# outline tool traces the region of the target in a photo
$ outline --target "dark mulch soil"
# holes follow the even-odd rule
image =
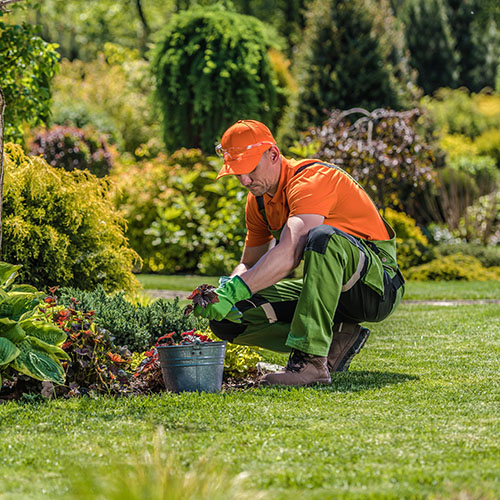
[[[42,400],[46,398],[52,398],[54,395],[54,387],[51,383],[46,383],[35,380],[26,376],[22,375],[12,380],[4,380],[0,392],[0,403],[12,400],[32,399],[38,397]],[[151,370],[145,377],[137,378],[132,378],[130,384],[130,390],[125,391],[120,395],[127,396],[133,395],[136,396],[164,392],[165,388],[162,376],[161,370]],[[243,376],[231,376],[225,375],[222,384],[222,392],[242,391],[258,387],[258,382],[260,375],[255,372],[249,375]],[[56,389],[56,397],[69,397],[69,390],[60,391]],[[81,396],[88,395],[89,391],[84,388],[80,388],[78,392],[73,394],[73,396]]]

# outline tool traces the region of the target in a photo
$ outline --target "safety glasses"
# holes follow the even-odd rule
[[[221,144],[217,145],[215,149],[216,152],[219,157],[225,160],[235,160],[239,158],[253,148],[264,146],[268,146],[270,147],[275,145],[275,143],[268,141],[264,141],[255,144],[249,145],[245,147],[235,147],[231,148],[223,149]]]

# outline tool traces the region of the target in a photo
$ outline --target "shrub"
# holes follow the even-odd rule
[[[145,271],[165,273],[198,272],[205,274],[223,274],[229,272],[239,259],[245,234],[244,219],[245,191],[236,179],[227,177],[215,182],[218,169],[218,159],[205,156],[198,150],[180,150],[170,156],[160,155],[156,158],[138,163],[122,163],[113,170],[112,175],[116,190],[116,204],[125,216],[129,224],[127,234],[132,246],[142,257]]]
[[[112,164],[112,157],[104,138],[99,136],[96,132],[89,129],[80,129],[72,127],[56,126],[51,129],[37,132],[30,146],[32,155],[42,155],[51,166],[62,168],[68,171],[78,170],[86,170],[99,177],[103,177],[108,174]]]
[[[156,78],[155,100],[163,116],[164,139],[168,149],[172,151],[181,147],[198,147],[205,151],[212,151],[215,142],[229,125],[242,117],[257,119],[267,123],[272,128],[276,126],[282,110],[276,108],[276,100],[280,90],[267,53],[271,43],[268,35],[269,31],[258,19],[228,11],[221,4],[207,8],[200,7],[180,12],[172,17],[161,33],[152,58],[152,70]]]
[[[473,281],[477,281],[500,280],[500,268],[492,268],[488,269],[482,266],[480,261],[476,258],[472,256],[460,254],[454,254],[433,260],[425,264],[414,267],[406,271],[405,276],[407,280],[420,281],[450,281],[454,280]]]
[[[487,268],[492,267],[500,267],[500,246],[487,246],[478,244],[466,243],[456,243],[454,244],[441,244],[436,247],[436,252],[441,255],[446,256],[460,253],[460,254],[473,256],[479,260],[483,266]]]
[[[70,125],[78,127],[92,126],[101,132],[109,134],[110,141],[116,144],[119,150],[134,153],[138,147],[154,138],[161,139],[156,117],[149,101],[152,87],[152,81],[147,62],[138,58],[137,54],[128,54],[118,57],[116,53],[117,47],[106,42],[103,52],[90,62],[84,62],[77,59],[72,61],[62,60],[60,72],[54,80],[54,93],[52,109],[52,122],[61,125]]]
[[[384,216],[387,221],[392,226],[396,233],[398,264],[402,270],[406,270],[413,266],[425,263],[435,257],[435,253],[429,244],[427,239],[411,217],[403,213],[389,208],[385,210]]]
[[[498,167],[500,167],[500,128],[487,130],[480,135],[473,143],[477,150],[479,155],[488,156],[494,158]]]
[[[494,4],[484,0],[447,0],[449,7],[449,21],[456,43],[456,49],[460,56],[459,63],[459,83],[474,91],[479,91],[485,87],[493,87],[499,59],[500,36],[498,10],[495,14]]]
[[[334,163],[348,172],[361,184],[380,207],[389,207],[404,211],[417,220],[419,215],[418,196],[433,182],[435,175],[432,168],[433,153],[426,141],[418,135],[415,126],[419,113],[417,109],[406,112],[399,112],[383,109],[378,109],[370,113],[363,109],[352,112],[333,111],[321,127],[311,129],[302,141],[301,145],[316,144],[316,155],[326,161]]]
[[[496,191],[481,197],[471,206],[467,208],[459,223],[459,227],[457,233],[467,241],[477,243],[495,245],[500,244],[500,188]]]
[[[309,125],[319,126],[327,117],[328,111],[334,109],[347,109],[355,106],[364,107],[370,110],[382,106],[400,109],[404,100],[403,96],[407,81],[403,85],[394,76],[382,43],[382,37],[377,36],[374,18],[362,0],[334,1],[315,0],[309,7],[302,43],[297,49],[294,65],[299,91],[293,106],[293,128],[303,132]],[[386,19],[391,17],[391,12],[386,10]],[[403,80],[407,75],[399,75]],[[394,28],[390,26],[386,33]]]
[[[45,123],[49,116],[51,92],[51,81],[57,70],[59,56],[56,50],[57,45],[47,43],[39,36],[38,28],[24,22],[20,25],[0,22],[0,60],[1,86],[5,98],[4,135],[6,141],[12,141],[23,142],[24,125],[35,126]],[[0,18],[5,17],[5,12],[0,8]]]
[[[474,94],[463,88],[454,90],[442,88],[437,91],[433,97],[427,96],[422,99],[421,104],[427,111],[432,122],[432,126],[438,134],[446,133],[453,134],[461,134],[473,138],[478,136],[487,130],[500,127],[500,95]]]
[[[6,144],[5,181],[3,207],[3,257],[11,262],[22,264],[21,280],[41,288],[57,285],[65,286],[76,284],[83,289],[93,289],[100,283],[108,290],[137,288],[138,283],[131,271],[139,256],[128,246],[124,235],[125,221],[113,206],[109,198],[107,182],[82,171],[69,172],[51,167],[41,158],[26,156],[20,146]]]
[[[73,288],[62,288],[58,290],[59,303],[66,305],[74,304],[73,298],[79,302],[74,306],[84,313],[95,311],[95,318],[100,326],[111,332],[114,345],[125,346],[134,351],[143,351],[155,343],[157,339],[171,332],[183,332],[206,327],[207,321],[190,316],[185,317],[183,311],[178,304],[178,299],[171,301],[158,299],[146,306],[132,305],[125,297],[123,291],[109,296],[102,287],[97,287],[94,291],[88,292]]]

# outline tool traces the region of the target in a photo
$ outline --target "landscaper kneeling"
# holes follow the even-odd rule
[[[196,306],[194,313],[209,319],[212,330],[219,338],[238,344],[253,345],[280,352],[291,352],[285,371],[265,375],[261,380],[262,385],[303,385],[331,382],[330,371],[346,371],[352,358],[362,348],[370,332],[358,324],[364,321],[378,322],[389,316],[399,303],[404,293],[404,281],[396,262],[395,232],[380,215],[372,200],[356,181],[340,168],[317,160],[294,161],[282,156],[269,129],[259,121],[243,120],[237,122],[225,132],[216,152],[225,160],[218,177],[233,174],[249,191],[246,206],[246,221],[247,233],[241,261],[230,277],[222,277],[216,292],[220,301],[204,307]],[[303,279],[284,279],[304,258]]]

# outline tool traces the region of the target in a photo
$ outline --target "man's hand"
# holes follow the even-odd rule
[[[222,283],[215,291],[219,300],[218,302],[207,304],[204,308],[197,304],[194,310],[194,314],[211,320],[220,321],[226,317],[233,321],[238,319],[236,313],[242,314],[234,307],[236,303],[251,297],[251,291],[243,280],[238,275]],[[236,309],[236,311],[231,310]]]

